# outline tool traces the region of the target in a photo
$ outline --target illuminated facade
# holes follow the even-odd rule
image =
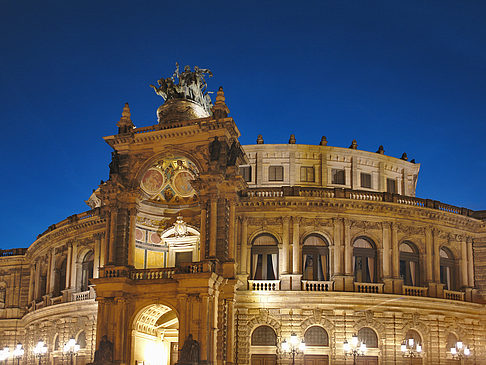
[[[0,345],[12,349],[21,342],[25,350],[19,364],[37,364],[33,349],[41,338],[49,348],[43,360],[53,364],[65,363],[69,357],[62,348],[73,337],[81,348],[74,358],[77,365],[92,362],[103,335],[113,344],[113,364],[199,364],[291,364],[293,354],[284,352],[281,344],[294,334],[307,345],[294,347],[295,364],[351,364],[342,347],[355,335],[368,349],[355,359],[361,364],[440,364],[455,363],[450,350],[460,339],[471,351],[466,363],[486,365],[486,212],[469,210],[414,196],[420,165],[384,155],[381,147],[376,153],[358,150],[354,140],[349,148],[330,147],[324,137],[318,145],[298,145],[292,135],[288,144],[267,145],[260,135],[255,145],[239,146],[237,126],[231,117],[221,88],[210,113],[206,101],[192,93],[171,99],[159,81],[158,92],[168,100],[158,109],[159,123],[154,126],[135,128],[126,104],[115,135],[104,138],[113,149],[109,180],[101,184],[87,202],[91,209],[52,225],[27,249],[3,250],[0,259]],[[403,341],[411,339],[422,348],[420,356],[411,359],[401,350]]]

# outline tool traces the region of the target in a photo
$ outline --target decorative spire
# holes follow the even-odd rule
[[[256,139],[257,144],[264,144],[264,141],[262,135],[260,135],[262,134],[258,135],[257,140]]]
[[[294,144],[296,143],[296,139],[294,134],[292,134],[290,135],[289,144]]]
[[[327,146],[328,141],[327,140],[326,136],[322,136],[320,143],[321,146]]]
[[[375,152],[380,154],[383,155],[384,155],[384,149],[383,145],[380,145],[377,151]]]
[[[401,157],[402,160],[408,161],[408,157],[406,153],[404,152]]]
[[[354,138],[352,142],[352,143],[349,148],[351,149],[355,149],[356,151],[358,144],[357,146],[357,142]]]
[[[220,86],[217,92],[216,100],[214,106],[212,107],[212,111],[215,118],[218,119],[226,118],[227,117],[229,113],[229,109],[225,103],[225,98],[223,88],[224,87]]]
[[[128,103],[125,103],[122,113],[122,116],[119,122],[117,122],[117,125],[119,129],[117,134],[125,134],[130,132],[134,127],[133,123],[131,119],[131,114],[130,109]]]

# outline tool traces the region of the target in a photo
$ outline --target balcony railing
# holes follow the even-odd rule
[[[464,301],[464,292],[461,292],[449,290],[445,290],[443,291],[444,297],[445,299],[461,301]]]
[[[382,283],[365,283],[355,282],[354,284],[354,288],[355,292],[366,293],[383,293],[383,288],[384,284]]]
[[[280,290],[280,280],[248,280],[249,285],[249,289],[255,291],[276,291]]]
[[[428,292],[428,288],[427,287],[423,287],[407,286],[404,285],[403,288],[403,294],[409,296],[417,296],[426,297]]]
[[[77,293],[72,293],[72,301],[82,301],[86,300],[93,299],[95,298],[95,294],[94,290],[87,290],[89,291],[85,291]]]
[[[333,291],[334,287],[334,282],[332,281],[316,281],[302,280],[302,290],[309,291]]]
[[[130,272],[130,278],[133,280],[146,280],[169,279],[173,279],[175,272],[175,268],[158,268],[154,269],[136,269]]]

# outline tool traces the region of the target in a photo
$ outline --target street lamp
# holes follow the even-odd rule
[[[304,340],[300,341],[297,335],[293,332],[292,331],[291,337],[290,335],[289,341],[285,340],[282,342],[281,346],[284,353],[290,353],[288,354],[292,356],[292,365],[296,364],[295,363],[295,356],[299,353],[304,353],[306,345],[305,344]]]
[[[16,360],[17,358],[17,365],[21,364],[20,363],[20,360],[24,354],[24,350],[21,343],[18,343],[16,346],[16,347],[13,352],[13,355]]]
[[[356,357],[365,355],[367,348],[365,343],[360,341],[359,340],[357,335],[353,333],[353,335],[349,342],[346,339],[343,344],[343,348],[345,356],[353,356],[353,365],[357,364],[356,363]]]
[[[471,355],[470,349],[466,346],[464,345],[462,341],[458,341],[455,345],[455,346],[450,349],[451,354],[454,359],[457,359],[461,361],[462,364],[463,359],[466,358]]]
[[[42,357],[46,355],[48,349],[44,341],[40,340],[35,347],[33,351],[35,356],[39,358],[39,365],[41,365],[41,361]]]
[[[77,356],[78,352],[80,348],[80,345],[77,344],[74,338],[72,338],[64,345],[63,352],[66,354],[70,355],[70,364],[73,365],[73,356]]]
[[[4,349],[0,350],[0,361],[3,361],[5,365],[7,362],[7,360],[9,355],[10,349],[8,347],[4,347]]]
[[[407,339],[402,342],[401,346],[402,356],[405,357],[409,357],[410,359],[410,364],[412,364],[412,359],[417,357],[421,357],[422,349],[421,345],[412,338]]]

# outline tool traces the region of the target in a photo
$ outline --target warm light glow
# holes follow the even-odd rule
[[[452,355],[456,355],[457,353],[457,352],[456,348],[451,348],[451,353]]]
[[[294,333],[292,333],[290,337],[290,341],[291,345],[296,346],[298,345],[299,341],[299,340],[296,334]]]
[[[419,354],[422,350],[422,348],[420,344],[417,344],[416,349],[416,350]]]
[[[469,348],[466,347],[464,350],[464,354],[465,356],[469,356],[470,355],[470,351]]]
[[[0,361],[4,361],[7,360],[7,359],[9,355],[10,349],[7,347],[6,347],[2,350],[0,350]]]
[[[349,352],[350,350],[350,346],[348,342],[346,340],[343,344],[343,349],[345,353]]]
[[[462,341],[458,341],[456,344],[457,349],[460,350],[462,349],[463,345]]]
[[[358,346],[358,338],[356,334],[354,334],[351,339],[351,345],[354,349],[355,348]]]
[[[299,350],[302,352],[304,352],[306,347],[305,343],[306,342],[302,341],[299,346]]]
[[[402,343],[401,346],[401,350],[402,352],[406,352],[407,350],[406,344],[404,343]]]
[[[151,365],[161,365],[167,363],[167,357],[165,353],[163,343],[161,342],[157,342],[153,341],[148,343],[147,344],[144,351],[144,364]]]
[[[45,341],[40,340],[37,344],[35,348],[33,349],[35,356],[40,356],[38,357],[45,355],[47,352],[47,347],[44,342]]]
[[[79,352],[80,347],[76,342],[74,338],[72,338],[64,345],[63,350],[66,353],[70,353],[77,354],[78,350]]]
[[[19,358],[23,356],[24,354],[24,349],[22,347],[22,343],[21,345],[20,343],[16,345],[16,347],[13,352],[13,356],[16,358]]]
[[[408,341],[410,347],[413,347],[414,343],[414,339],[412,338],[411,337]]]
[[[364,355],[365,351],[366,353],[367,347],[365,343],[361,343],[360,350]]]
[[[282,350],[285,352],[289,352],[290,348],[289,344],[285,339],[282,343]]]

